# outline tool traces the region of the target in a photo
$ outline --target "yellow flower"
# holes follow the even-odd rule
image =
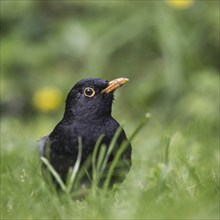
[[[167,0],[167,3],[172,7],[179,9],[186,9],[192,6],[194,2],[193,0]]]
[[[62,101],[62,95],[61,91],[55,88],[47,87],[40,89],[35,92],[32,99],[33,103],[34,106],[38,109],[45,112],[53,111],[55,110],[61,105]]]

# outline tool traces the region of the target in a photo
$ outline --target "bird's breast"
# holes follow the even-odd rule
[[[101,144],[106,144],[104,145],[109,146],[110,143],[118,126],[114,122],[113,120],[96,120],[94,121],[76,121],[72,124],[71,125],[69,124],[63,127],[59,127],[59,132],[54,132],[54,134],[56,133],[60,133],[56,135],[55,136],[52,146],[53,150],[57,152],[59,154],[68,154],[72,155],[77,156],[78,152],[78,137],[82,138],[83,157],[86,157],[92,153],[96,144],[97,141],[101,135],[104,135],[103,139]]]

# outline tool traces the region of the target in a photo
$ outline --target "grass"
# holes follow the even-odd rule
[[[39,127],[42,121],[36,118],[36,123],[28,123],[13,119],[5,119],[1,121],[2,132],[1,165],[1,219],[219,219],[219,152],[216,146],[217,140],[208,136],[212,132],[207,125],[194,122],[186,128],[181,127],[181,131],[176,131],[177,127],[171,125],[168,129],[170,135],[161,135],[160,137],[149,132],[154,128],[154,123],[150,123],[143,128],[142,131],[138,131],[136,138],[132,140],[133,150],[133,166],[125,182],[120,186],[118,190],[107,191],[99,189],[96,193],[88,192],[88,196],[84,199],[74,199],[72,193],[57,193],[50,184],[45,181],[40,172],[40,161],[36,144],[33,137],[39,133]],[[152,138],[160,139],[157,144],[153,144]],[[26,129],[22,130],[20,129],[26,124]],[[17,132],[12,134],[12,129]],[[146,132],[151,133],[146,136]],[[143,161],[140,155],[144,157]]]
[[[1,219],[149,219],[219,219],[219,175],[220,171],[219,160],[219,86],[219,1],[193,1],[191,8],[180,10],[167,4],[167,1],[141,1],[133,1],[72,1],[49,1],[42,3],[44,1],[1,1],[1,24],[2,28],[1,49],[1,112]],[[121,90],[122,97],[114,103],[115,118],[126,120],[125,130],[129,137],[139,123],[141,115],[148,111],[153,114],[148,124],[138,132],[132,142],[132,168],[125,182],[115,191],[92,190],[84,200],[74,199],[71,193],[57,193],[41,175],[39,154],[36,141],[50,132],[59,119],[56,113],[47,115],[32,105],[34,94],[48,86],[59,90],[64,96],[78,79],[89,77],[98,77],[110,80],[120,76],[129,77],[130,83]],[[93,167],[102,165],[101,159],[97,165],[93,159]],[[76,181],[73,172],[71,183]],[[61,107],[53,110],[61,111]]]

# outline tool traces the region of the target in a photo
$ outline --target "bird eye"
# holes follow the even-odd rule
[[[94,89],[90,87],[86,87],[84,91],[84,95],[87,97],[91,97],[90,98],[94,96],[95,94],[95,93]]]

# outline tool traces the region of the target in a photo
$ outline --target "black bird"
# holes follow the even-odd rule
[[[129,80],[126,78],[120,78],[110,81],[94,78],[89,78],[81,80],[75,84],[67,96],[64,116],[61,121],[57,124],[52,132],[47,136],[41,139],[39,144],[40,150],[40,156],[48,158],[51,164],[65,183],[66,181],[69,168],[73,167],[77,158],[79,147],[78,138],[81,137],[82,141],[82,154],[80,166],[82,166],[93,152],[95,144],[100,136],[104,135],[100,145],[104,144],[108,148],[113,137],[116,131],[120,126],[118,122],[111,116],[112,109],[112,105],[114,97],[113,92]],[[122,154],[118,163],[118,167],[115,171],[112,179],[113,183],[118,183],[123,181],[131,166],[131,151],[132,151],[130,143],[128,143],[126,148]],[[116,144],[107,162],[107,167],[111,164],[117,151],[123,142],[128,140],[123,129],[122,129],[117,139]],[[88,171],[91,172],[91,166]]]

